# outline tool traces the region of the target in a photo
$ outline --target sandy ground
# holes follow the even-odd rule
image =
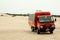
[[[30,26],[28,24],[28,17],[20,16],[22,17],[18,16],[14,17],[4,14],[4,16],[0,16],[0,40],[60,40],[60,18],[57,18],[57,21],[55,22],[56,26],[56,29],[55,29],[53,34],[49,34],[43,33],[45,34],[39,34],[39,35],[35,32],[31,32]]]

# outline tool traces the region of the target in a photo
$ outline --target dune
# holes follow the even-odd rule
[[[56,26],[56,29],[55,29],[53,34],[39,34],[39,35],[35,32],[31,32],[30,26],[28,24],[28,17],[27,16],[23,17],[25,16],[17,16],[13,17],[5,14],[0,14],[0,15],[4,15],[5,16],[0,16],[0,40],[60,40],[60,18],[57,17],[57,21],[55,22]]]

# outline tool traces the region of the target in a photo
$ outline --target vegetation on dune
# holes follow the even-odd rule
[[[29,16],[30,14],[29,13],[25,14],[16,14],[6,13],[7,15],[11,15],[12,17],[19,16]],[[60,15],[51,15],[55,17],[60,17]],[[3,16],[2,14],[1,16]]]
[[[6,13],[6,14],[14,16],[29,16],[29,14],[14,14]]]

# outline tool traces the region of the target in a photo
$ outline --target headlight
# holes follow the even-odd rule
[[[43,28],[43,26],[40,26],[40,28]]]

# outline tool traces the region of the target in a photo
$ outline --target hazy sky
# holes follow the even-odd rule
[[[37,10],[48,11],[49,11],[53,14],[55,14],[60,15],[60,0],[0,0],[0,13],[32,13]]]

